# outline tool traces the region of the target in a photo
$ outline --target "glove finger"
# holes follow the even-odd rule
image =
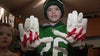
[[[30,15],[30,29],[34,29],[34,18],[36,18],[32,15],[31,17]]]
[[[81,11],[78,16],[78,22],[83,19],[83,13]]]
[[[73,11],[72,14],[73,19],[72,17],[74,25],[77,25],[78,13],[77,11]]]
[[[30,28],[33,32],[37,32],[39,35],[39,23],[37,18],[33,16],[30,16]]]
[[[83,23],[82,21],[83,17],[83,13],[81,12],[80,11],[79,15],[75,12],[77,15],[77,19],[75,28],[76,26],[77,30],[76,32],[80,31],[78,30],[81,29],[83,26],[82,27]]]
[[[68,32],[71,31],[72,27],[73,27],[72,24],[72,14],[70,12],[68,15],[67,23],[67,27],[66,27]]]
[[[88,22],[87,18],[86,18],[82,19],[83,24],[82,22],[82,24],[84,33],[86,33],[87,27],[87,22]]]
[[[26,18],[24,25],[24,27],[25,31],[29,31],[30,27],[30,19],[28,18]]]
[[[71,24],[71,13],[69,13],[68,16],[67,22],[67,26],[68,28]]]
[[[36,47],[40,45],[41,44],[39,40],[38,40],[34,42],[32,46]]]
[[[81,21],[83,22],[83,27],[87,27],[87,22],[88,22],[87,18],[85,18]]]
[[[82,20],[80,20],[77,25],[77,27],[76,25],[77,31],[75,32],[79,32],[82,27],[83,29],[83,24]]]
[[[45,37],[41,39],[39,39],[40,41],[40,43],[48,43],[53,41],[53,38],[51,37]]]
[[[72,31],[72,29],[76,27],[78,22],[77,18],[78,14],[78,12],[76,11],[71,12],[73,13],[68,14],[68,19],[67,24],[68,22],[67,26],[67,30],[68,32]]]
[[[19,25],[18,23],[19,34],[20,32],[20,36],[21,38],[24,34],[24,30],[23,25],[21,22]]]

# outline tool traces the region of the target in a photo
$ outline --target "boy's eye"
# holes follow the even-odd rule
[[[0,36],[1,35],[5,34],[10,37],[13,35],[9,33],[6,33],[0,32]]]
[[[61,10],[58,8],[56,8],[56,10]]]
[[[9,33],[7,33],[8,36],[13,36]]]
[[[48,9],[48,11],[51,11],[51,9]]]
[[[4,34],[2,33],[4,32],[0,32],[0,35]]]

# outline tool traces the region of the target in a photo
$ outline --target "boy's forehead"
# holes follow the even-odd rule
[[[0,26],[0,31],[5,31],[3,30],[7,31],[11,31],[11,29],[9,27],[5,26]]]
[[[8,27],[7,26],[3,26],[1,27],[0,25],[0,32],[8,33],[13,34],[12,30]]]

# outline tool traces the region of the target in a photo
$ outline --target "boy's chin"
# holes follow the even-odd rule
[[[59,22],[59,20],[52,20],[49,22],[55,23]]]

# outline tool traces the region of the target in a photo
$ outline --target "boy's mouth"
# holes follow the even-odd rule
[[[6,43],[7,43],[7,40],[4,40],[1,42]]]
[[[50,17],[55,18],[57,17],[57,15],[53,15]]]

